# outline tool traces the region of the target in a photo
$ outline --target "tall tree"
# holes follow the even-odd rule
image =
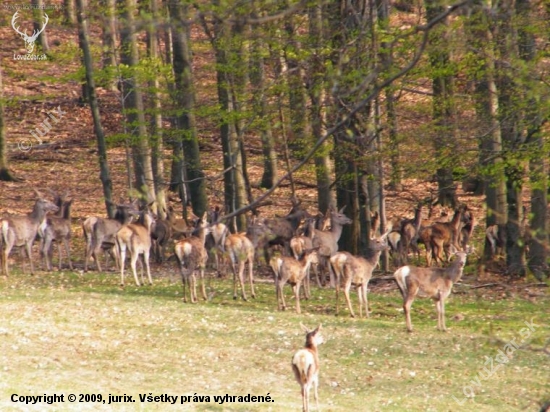
[[[135,28],[136,0],[125,0],[125,6],[123,10],[120,33],[121,39],[121,63],[129,69],[122,80],[123,97],[127,122],[130,128],[132,137],[131,142],[132,156],[135,178],[135,186],[148,204],[155,199],[155,191],[150,150],[145,119],[143,97],[137,67],[139,63],[139,56]]]
[[[468,66],[470,75],[475,85],[475,89],[473,94],[479,127],[479,162],[482,169],[483,191],[486,196],[486,227],[497,224],[501,231],[505,229],[507,218],[506,191],[501,131],[498,118],[498,93],[496,84],[494,39],[491,29],[491,19],[486,8],[479,5],[472,8],[470,16],[465,22],[465,27],[468,38],[468,44],[471,50],[468,59],[472,58],[472,64]],[[484,255],[486,259],[492,256],[490,245],[487,241],[485,245]]]
[[[266,81],[265,56],[267,53],[267,48],[263,38],[265,34],[262,29],[262,25],[258,23],[252,23],[252,33],[250,57],[250,80],[252,88],[252,101],[254,113],[256,119],[255,123],[258,127],[261,138],[264,170],[262,176],[260,186],[264,188],[271,188],[277,178],[278,171],[277,160],[277,153],[275,149],[275,143],[272,131],[271,119],[269,115],[269,110]],[[258,19],[259,15],[257,11],[257,1],[252,1],[252,19]]]
[[[115,211],[112,200],[112,182],[109,167],[107,161],[107,153],[105,137],[101,121],[95,86],[92,57],[90,48],[88,22],[87,19],[87,4],[86,0],[76,0],[77,10],[77,15],[79,35],[79,42],[82,48],[84,65],[86,72],[86,83],[89,97],[89,102],[93,120],[98,149],[98,158],[100,170],[100,179],[102,183],[104,197],[108,216],[114,218]]]
[[[449,33],[447,24],[441,24],[430,32],[430,43],[428,51],[430,61],[433,96],[433,113],[434,135],[433,140],[437,164],[436,177],[439,189],[438,196],[438,203],[443,206],[457,207],[456,189],[453,177],[453,165],[457,164],[456,159],[457,150],[456,137],[454,90],[454,78],[455,74],[451,64],[450,47],[448,39]],[[425,0],[426,16],[428,21],[432,20],[443,13],[446,7],[445,0]]]
[[[207,209],[206,187],[205,178],[202,166],[195,120],[195,92],[192,69],[192,56],[190,44],[190,30],[189,5],[177,2],[169,2],[169,7],[172,24],[173,63],[175,79],[175,98],[179,109],[177,119],[177,134],[175,147],[175,157],[182,160],[178,165],[177,176],[179,180],[184,176],[189,180],[190,198],[194,213],[200,217]],[[184,153],[176,152],[181,148]]]
[[[2,73],[2,69],[0,64],[0,181],[11,181],[15,180],[8,168],[7,146],[6,141],[5,129],[4,120],[4,97],[3,92]]]
[[[43,53],[49,53],[49,47],[48,38],[46,30],[42,30],[45,23],[46,22],[45,15],[44,0],[30,0],[33,7],[33,12],[34,22],[33,24],[35,32],[41,32],[38,36],[38,42],[40,43]]]
[[[307,79],[309,96],[311,104],[311,127],[313,144],[325,134],[327,117],[326,108],[326,70],[327,58],[325,51],[327,46],[325,37],[326,23],[323,12],[323,7],[320,3],[310,6],[308,10],[309,18],[309,42],[311,50]],[[326,141],[314,156],[319,210],[324,213],[334,204],[335,200],[331,186],[334,169],[330,156],[331,145]]]

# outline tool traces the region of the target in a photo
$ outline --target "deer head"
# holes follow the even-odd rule
[[[34,44],[37,38],[44,30],[49,20],[48,14],[44,13],[44,24],[40,30],[34,30],[32,36],[28,36],[25,32],[21,32],[18,27],[15,26],[18,17],[18,12],[16,11],[12,18],[12,26],[17,33],[22,36],[25,42],[25,47],[28,54],[32,53],[34,49]]]

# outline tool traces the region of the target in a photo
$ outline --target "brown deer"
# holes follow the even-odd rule
[[[141,286],[136,273],[136,266],[139,256],[143,254],[143,263],[145,265],[149,284],[152,285],[152,280],[149,261],[151,245],[151,228],[154,222],[154,219],[151,212],[147,209],[142,211],[137,222],[122,226],[116,234],[115,239],[117,250],[117,255],[120,260],[121,286],[124,286],[124,276],[126,249],[130,254],[130,263],[136,285]],[[143,264],[141,271],[141,280],[143,284]]]
[[[359,302],[359,313],[362,318],[362,310],[364,306],[366,317],[369,317],[367,293],[368,289],[368,284],[372,276],[372,272],[379,262],[382,251],[390,249],[386,242],[389,231],[379,237],[370,238],[367,257],[363,257],[355,256],[348,252],[338,252],[330,258],[330,263],[336,276],[336,314],[338,314],[338,305],[339,289],[342,284],[346,301],[351,317],[355,317],[352,305],[350,299],[350,290],[352,285],[356,285]]]
[[[272,235],[271,239],[268,239],[264,247],[264,257],[267,265],[270,260],[269,248],[274,245],[279,245],[283,246],[284,252],[287,256],[291,256],[290,241],[295,234],[302,219],[310,216],[309,214],[301,205],[301,201],[293,201],[293,206],[290,212],[284,217],[264,219],[264,225],[268,227]]]
[[[462,227],[459,233],[458,243],[462,250],[466,250],[468,246],[477,222],[476,223],[475,217],[472,211],[467,207],[469,206],[464,206],[462,217]]]
[[[229,233],[228,227],[220,221],[222,215],[219,205],[214,209],[210,210],[209,214],[210,228],[210,233],[207,239],[208,249],[210,253],[213,257],[216,270],[220,277],[222,273],[221,266],[221,261],[223,261],[223,250],[226,237]]]
[[[32,257],[32,246],[37,235],[38,229],[48,212],[57,212],[59,208],[53,203],[44,199],[40,192],[35,189],[34,190],[38,197],[34,205],[32,212],[26,215],[16,215],[3,218],[0,233],[2,249],[2,274],[7,277],[9,273],[8,257],[13,247],[24,247],[29,261],[31,274],[34,274],[34,269]]]
[[[313,249],[313,239],[315,235],[316,219],[307,217],[302,235],[293,237],[290,242],[290,248],[295,259],[298,260],[304,255],[306,250]],[[304,282],[304,290],[306,299],[308,299],[310,295],[310,279],[309,273],[307,273]],[[318,258],[313,261],[311,265],[314,269],[318,286],[321,287],[318,265]]]
[[[303,412],[309,412],[309,396],[312,385],[314,389],[314,396],[316,404],[316,409],[319,410],[318,399],[318,387],[320,363],[318,353],[318,346],[324,343],[324,338],[321,333],[322,325],[320,324],[315,330],[309,330],[304,325],[300,325],[306,333],[306,340],[304,348],[297,351],[292,358],[292,368],[295,377],[301,388],[302,401],[303,405]]]
[[[129,204],[117,204],[114,219],[95,217],[90,217],[85,220],[82,225],[83,232],[86,244],[86,253],[84,265],[84,271],[87,272],[89,259],[93,256],[97,266],[97,270],[101,272],[102,270],[99,258],[99,253],[100,249],[107,250],[111,254],[115,256],[115,262],[119,261],[116,255],[115,236],[121,227],[130,223],[138,213],[134,202]]]
[[[229,257],[233,274],[233,280],[234,290],[233,299],[237,299],[237,277],[238,277],[241,290],[242,300],[247,301],[244,283],[244,275],[245,265],[248,264],[249,281],[250,285],[252,298],[256,297],[254,289],[253,267],[255,252],[255,248],[253,243],[245,233],[238,233],[234,234],[230,234],[226,237],[224,242],[225,250]]]
[[[327,270],[329,273],[331,286],[335,285],[334,275],[328,261],[332,255],[338,251],[338,241],[340,238],[342,231],[343,225],[351,224],[352,220],[343,214],[344,206],[338,211],[331,211],[331,231],[322,231],[315,229],[312,244],[313,242],[313,247],[318,247],[319,264],[322,274],[323,282],[325,279]]]
[[[63,242],[69,265],[70,270],[74,270],[73,269],[70,253],[71,223],[71,219],[70,215],[73,199],[67,200],[70,192],[60,196],[54,192],[54,203],[59,207],[58,216],[48,216],[40,226],[39,233],[41,237],[40,250],[45,262],[48,271],[52,271],[52,264],[51,264],[53,248],[53,242],[57,243],[59,257],[58,266],[59,271],[61,271],[62,263],[61,242]]]
[[[152,249],[152,255],[157,263],[163,263],[165,259],[165,251],[166,247],[169,243],[172,238],[173,231],[172,226],[168,220],[157,218],[154,223],[151,229]]]
[[[173,207],[169,205],[167,213],[167,219],[170,223],[172,229],[173,237],[176,239],[180,239],[189,236],[193,231],[193,225],[200,219],[193,212],[185,213],[188,214],[188,220],[176,218],[176,214]],[[192,223],[188,223],[190,220]]]
[[[205,240],[209,231],[206,213],[205,212],[198,222],[196,231],[196,235],[177,241],[175,245],[175,254],[179,264],[183,287],[183,301],[187,303],[186,290],[186,285],[188,285],[190,293],[190,299],[192,303],[198,302],[196,291],[196,271],[198,270],[201,281],[201,291],[204,300],[207,300],[204,278],[204,273],[208,256],[205,246]]]
[[[400,268],[394,273],[394,277],[401,292],[403,299],[403,305],[407,328],[408,332],[412,332],[412,325],[410,313],[412,304],[416,296],[427,297],[434,300],[438,317],[438,329],[445,331],[445,301],[450,294],[453,285],[461,279],[467,256],[467,252],[455,252],[456,258],[447,268],[423,268],[411,266],[404,266]]]
[[[309,268],[313,260],[317,259],[316,255],[319,247],[306,251],[300,260],[287,256],[275,256],[271,258],[270,265],[274,273],[278,310],[286,310],[286,305],[283,290],[284,285],[288,283],[292,286],[296,302],[296,313],[301,314],[300,301],[300,287],[309,270]]]
[[[451,222],[437,222],[432,225],[430,241],[432,249],[433,258],[437,262],[443,263],[443,252],[445,253],[446,261],[449,261],[451,255],[450,251],[453,246],[456,250],[460,250],[458,243],[460,230],[462,225],[463,206],[456,209]]]
[[[408,259],[408,255],[411,249],[415,252],[418,252],[417,241],[422,221],[422,206],[420,203],[414,210],[414,217],[411,219],[405,219],[401,221],[399,231],[400,235],[398,252],[400,265],[406,264]]]

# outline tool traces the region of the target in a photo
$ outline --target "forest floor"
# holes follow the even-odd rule
[[[18,182],[0,182],[0,214],[20,214],[30,211],[36,195],[32,189],[70,191],[76,199],[72,211],[73,232],[72,255],[77,270],[26,276],[21,270],[22,259],[15,254],[11,261],[15,268],[11,277],[0,279],[0,308],[4,321],[1,330],[0,404],[3,410],[31,410],[9,401],[11,394],[73,393],[128,394],[137,397],[138,393],[205,394],[245,394],[264,395],[269,391],[276,401],[273,405],[188,405],[186,410],[280,410],[299,409],[299,390],[290,375],[289,360],[293,350],[303,345],[299,322],[324,325],[329,342],[320,350],[324,369],[321,376],[321,408],[328,411],[359,410],[535,410],[537,403],[550,394],[548,356],[542,349],[549,334],[549,288],[531,278],[507,278],[497,270],[480,272],[475,256],[471,258],[461,284],[456,287],[447,315],[452,332],[445,334],[434,331],[435,313],[431,302],[416,302],[412,318],[418,333],[405,334],[399,296],[393,282],[374,279],[370,291],[372,319],[367,321],[334,315],[333,291],[316,289],[313,300],[303,304],[305,315],[277,312],[270,272],[265,268],[258,280],[258,298],[253,302],[232,301],[230,281],[208,274],[209,302],[181,307],[181,284],[170,284],[167,276],[177,272],[173,261],[153,266],[154,287],[120,289],[118,275],[111,272],[82,274],[83,246],[81,223],[88,216],[105,215],[90,109],[79,102],[77,33],[72,29],[52,26],[49,32],[53,58],[43,62],[12,60],[13,53],[22,53],[23,42],[8,24],[12,14],[2,11],[0,30],[0,57],[2,61],[9,161]],[[498,375],[474,387],[475,399],[462,399],[484,364],[485,359],[514,338],[534,315],[538,330]],[[409,179],[400,192],[386,191],[388,217],[411,217],[417,200],[434,191],[433,183]],[[207,176],[220,175],[222,154],[215,126],[199,123],[203,161]],[[106,135],[120,134],[122,121],[118,92],[98,89]],[[108,157],[116,199],[128,199],[125,148],[112,145]],[[483,198],[459,192],[459,199],[470,207],[478,220],[473,242],[480,253],[485,230]],[[314,182],[310,168],[297,172],[297,195],[310,212],[316,212],[316,191],[303,182]],[[195,57],[197,84],[213,93],[199,93],[198,106],[212,106],[215,87],[200,66],[210,64],[205,55]],[[265,216],[282,215],[290,208],[290,188],[286,184],[275,192],[262,212]],[[39,145],[29,133],[59,107],[65,113]],[[252,182],[259,182],[262,173],[258,142],[249,141],[248,172]],[[212,205],[222,204],[220,181],[212,180],[208,190]],[[142,410],[166,410],[162,404],[142,404]],[[84,410],[108,410],[93,404],[79,404]],[[181,203],[172,194],[170,202],[181,212]],[[71,410],[66,403],[54,410]],[[125,404],[117,410],[136,410]],[[437,210],[433,220],[444,219]],[[253,189],[255,198],[262,190]]]

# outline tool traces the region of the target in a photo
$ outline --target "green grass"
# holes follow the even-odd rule
[[[15,271],[10,278],[0,278],[0,409],[8,410],[177,410],[166,403],[140,403],[138,394],[209,395],[212,402],[178,404],[177,409],[204,411],[301,410],[299,387],[293,378],[290,366],[291,355],[305,343],[299,322],[311,327],[322,322],[326,341],[320,348],[320,405],[322,411],[457,411],[461,410],[494,411],[536,410],[539,402],[550,395],[548,355],[541,351],[520,349],[513,353],[508,363],[478,385],[472,384],[483,370],[487,357],[493,357],[512,339],[521,340],[520,331],[531,318],[537,326],[527,341],[534,349],[541,348],[550,335],[548,293],[532,301],[519,297],[494,299],[475,291],[453,295],[447,306],[447,333],[437,332],[434,305],[428,300],[415,300],[412,314],[414,333],[406,333],[398,291],[381,294],[369,293],[371,319],[350,319],[340,300],[340,316],[334,316],[334,291],[312,288],[313,300],[302,302],[303,315],[295,314],[290,289],[286,289],[287,303],[292,309],[286,312],[276,312],[274,286],[266,282],[257,282],[257,299],[247,302],[232,299],[231,281],[212,279],[208,281],[209,292],[216,291],[211,301],[192,304],[181,303],[181,283],[169,284],[166,279],[155,279],[154,286],[119,288],[116,274],[40,273],[33,277]],[[113,405],[83,403],[27,406],[9,401],[13,393],[21,395],[73,394],[132,395],[138,402]],[[276,402],[259,404],[245,403],[214,404],[213,395],[270,395]],[[465,400],[463,390],[472,386],[476,398]]]

